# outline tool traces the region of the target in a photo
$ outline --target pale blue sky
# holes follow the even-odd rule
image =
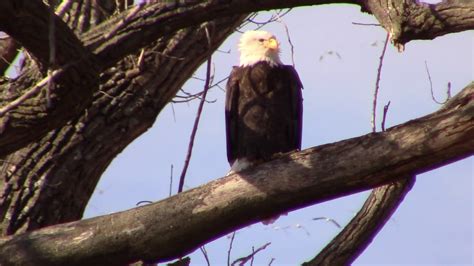
[[[369,133],[372,98],[378,62],[385,34],[381,27],[357,26],[351,22],[375,23],[374,18],[349,5],[333,5],[329,6],[296,8],[283,18],[290,31],[292,41],[295,47],[295,63],[304,87],[304,118],[303,149]],[[418,176],[414,187],[391,219],[364,253],[354,265],[471,265],[473,245],[473,159],[471,158]],[[170,166],[174,165],[173,193],[176,193],[177,179],[181,171],[198,102],[187,104],[174,104],[174,115],[170,104],[163,110],[153,128],[138,139],[115,159],[100,182],[86,211],[86,218],[132,208],[139,200],[154,201],[168,197]],[[387,51],[382,75],[378,114],[379,118],[384,104],[390,99],[391,104],[387,120],[387,128],[432,112],[440,108],[431,99],[424,61],[428,61],[436,97],[444,98],[447,81],[451,82],[454,94],[473,80],[473,31],[438,37],[433,41],[414,41],[407,44],[405,52],[399,54],[391,45]],[[271,242],[270,246],[256,256],[255,265],[267,265],[271,258],[275,258],[273,265],[296,265],[310,258],[339,232],[338,227],[323,221],[311,221],[315,217],[330,217],[342,224],[346,224],[362,204],[368,191],[292,212],[269,227],[258,224],[238,231],[232,253],[232,260],[249,254],[252,248]],[[205,105],[195,144],[194,152],[187,176],[185,190],[224,176],[228,170],[225,152],[224,117],[224,91],[214,87],[207,98],[217,102]],[[231,53],[216,53],[214,59],[216,80],[226,77],[238,59],[236,46],[240,33],[234,33],[220,48]],[[229,239],[224,237],[206,246],[213,266],[226,264]],[[291,65],[290,50],[282,24],[274,23],[263,28],[276,34],[282,44],[282,61]],[[191,93],[202,90],[202,81],[190,80],[183,88]],[[205,264],[199,251],[192,256],[192,265]],[[204,71],[202,67],[195,75],[203,78]],[[262,13],[258,19],[262,22],[269,13]],[[341,57],[329,55],[328,51],[337,52]]]

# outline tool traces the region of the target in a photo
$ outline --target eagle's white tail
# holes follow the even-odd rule
[[[254,164],[245,158],[241,158],[236,160],[235,160],[231,167],[230,171],[227,173],[227,177],[228,176],[232,174],[246,169],[252,166]]]

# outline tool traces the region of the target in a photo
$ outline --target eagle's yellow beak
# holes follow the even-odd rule
[[[270,49],[277,50],[279,46],[278,42],[275,38],[271,38],[266,42],[266,46]]]

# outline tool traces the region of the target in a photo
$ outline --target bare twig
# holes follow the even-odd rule
[[[111,98],[109,99],[113,100],[117,98],[111,95],[105,91],[101,90],[100,90],[97,92],[105,96],[106,97]]]
[[[227,54],[230,54],[231,53],[231,49],[225,50],[217,49],[216,52]]]
[[[196,99],[201,99],[202,101],[202,95],[203,95],[205,90],[203,90],[197,93],[193,94],[187,92],[182,89],[180,91],[184,94],[186,94],[184,96],[180,95],[175,95],[175,99],[170,102],[175,103],[186,103],[192,101]],[[205,100],[207,104],[208,103],[213,103],[217,101],[215,100]],[[205,79],[197,78],[199,77],[194,77],[194,79],[205,81]],[[208,90],[212,88],[212,86],[208,86]],[[176,98],[181,99],[183,100],[175,100]]]
[[[309,231],[302,225],[298,223],[294,225],[295,227],[295,228],[303,230],[306,234],[308,236],[310,236],[311,235]]]
[[[200,251],[201,251],[205,259],[208,266],[212,265],[210,263],[210,262],[207,251],[205,248],[205,245],[204,245],[200,247]]]
[[[448,82],[447,85],[447,99],[446,101],[450,100],[452,96],[451,95],[451,82]]]
[[[375,125],[376,114],[377,100],[379,88],[381,73],[382,68],[383,64],[383,60],[385,55],[386,49],[388,45],[389,39],[389,33],[387,33],[384,46],[381,54],[378,68],[377,73],[373,100],[372,113],[371,123],[372,127],[372,132],[376,132],[376,123]]]
[[[443,101],[437,101],[434,95],[433,86],[431,77],[428,66],[427,61],[425,61],[425,67],[429,81],[430,85],[430,90],[432,99],[435,103],[440,104],[445,104],[451,97],[451,86],[450,82],[448,82],[447,91],[447,96],[445,100]]]
[[[56,52],[55,37],[55,25],[54,21],[55,17],[54,6],[55,2],[54,0],[50,0],[48,1],[49,5],[49,9],[50,13],[49,22],[48,41],[49,47],[49,68],[50,68],[54,67],[55,63]]]
[[[176,123],[176,115],[174,107],[174,103],[172,102],[171,101],[171,106],[173,117],[174,122]]]
[[[322,61],[325,57],[327,55],[331,56],[336,55],[338,59],[342,59],[341,55],[336,51],[330,50],[329,50],[325,52],[321,55],[320,54],[319,61]]]
[[[268,266],[271,266],[272,264],[275,260],[275,258],[271,258],[270,262],[269,262]]]
[[[336,226],[336,227],[341,228],[342,228],[340,224],[338,222],[331,218],[327,217],[318,217],[311,219],[314,220],[323,220],[327,222],[330,222]]]
[[[136,203],[136,206],[139,206],[143,204],[149,204],[154,203],[152,201],[144,200],[142,201],[140,201]]]
[[[53,79],[50,79],[48,82],[47,88],[46,91],[46,104],[47,108],[51,108],[52,107],[51,98],[51,92],[53,91],[55,84]],[[53,74],[51,73],[53,73],[51,69],[48,69],[47,74],[48,72],[48,76]]]
[[[385,131],[385,128],[386,116],[391,102],[389,100],[388,103],[384,106],[383,113],[383,118],[381,123],[381,127],[382,131]]]
[[[138,69],[142,69],[144,60],[143,60],[145,52],[145,48],[144,48],[142,49],[141,50],[141,51],[137,61],[137,65]]]
[[[250,22],[257,25],[257,29],[258,29],[269,23],[273,22],[274,20],[273,14],[269,19],[261,22],[254,20],[256,19],[250,19],[252,18],[246,19]]]
[[[201,99],[202,93],[203,95],[204,90],[193,94],[185,91],[182,89],[179,90],[185,95],[175,95],[175,98],[182,99],[184,100],[172,100],[173,103],[178,103],[189,102],[195,99]],[[215,87],[217,87],[225,91],[220,85],[226,81],[228,80],[229,76],[225,76],[227,77],[223,78],[217,82],[213,83],[214,82],[209,82],[213,84],[209,86],[209,90]],[[205,78],[201,78],[193,75],[192,79],[194,79],[205,82],[206,80]],[[216,101],[214,100],[206,100],[207,103],[213,103]]]
[[[241,33],[242,33],[244,32],[240,29],[246,28],[244,27],[253,22],[250,21],[255,18],[258,14],[259,13],[251,13],[243,22],[240,26],[239,25],[235,31]]]
[[[254,258],[254,256],[252,256],[250,262],[250,266],[253,266]],[[252,253],[255,252],[255,249],[253,245],[252,248]]]
[[[176,59],[174,60],[182,61],[186,59],[183,57],[179,57],[168,55],[164,53],[155,51],[150,52],[153,54],[157,54],[159,56],[171,59]]]
[[[188,98],[182,97],[185,99],[181,100],[172,100],[172,103],[177,104],[184,103],[188,103],[194,100],[195,99],[201,99],[200,97],[192,98]],[[206,103],[214,103],[218,100],[215,99],[213,100],[205,100]]]
[[[282,11],[280,10],[272,14],[271,14],[270,18],[264,21],[259,21],[255,20],[255,17],[251,18],[249,18],[246,20],[252,23],[255,24],[260,28],[272,22],[278,21],[277,14]]]
[[[208,87],[210,88],[214,87],[229,79],[229,76],[228,76],[224,78],[215,83],[211,83],[213,84]],[[190,78],[195,79],[202,81],[206,81],[207,80],[199,77],[194,77],[194,76]],[[183,93],[190,95],[193,95],[191,94],[192,93],[186,92],[182,90]],[[194,95],[202,94],[202,92],[200,92]]]
[[[73,0],[63,0],[58,6],[56,9],[56,13],[58,17],[63,17],[65,13],[69,10],[73,3]]]
[[[250,255],[240,258],[234,261],[231,265],[232,266],[237,265],[241,266],[245,264],[246,262],[250,260],[259,252],[263,250],[272,243],[270,242],[269,242],[265,244],[251,253]]]
[[[192,76],[191,79],[200,80],[198,81],[203,81],[204,83],[205,79],[206,78],[202,78],[197,76]],[[183,89],[179,89],[184,92],[185,92]],[[187,93],[187,92],[185,93],[189,94],[191,93]],[[202,93],[201,91],[200,93]]]
[[[287,25],[282,19],[279,14],[280,13],[276,13],[277,21],[284,26],[287,37],[288,43],[289,43],[291,52],[292,66],[295,67],[294,49],[294,46],[291,40],[291,35],[290,37],[289,29]]]
[[[10,64],[9,59],[8,61],[5,57],[1,56],[0,55],[0,60],[8,64]]]
[[[239,29],[243,28],[245,26],[250,23],[254,24],[256,25],[256,29],[259,29],[270,23],[278,21],[278,19],[284,16],[290,12],[291,11],[291,7],[290,9],[284,10],[279,10],[273,14],[272,14],[270,18],[266,20],[261,22],[255,20],[258,14],[256,13],[253,14],[248,17],[245,22],[241,25],[237,31],[242,33]]]
[[[213,83],[210,87],[210,88],[217,87],[224,91],[225,91],[220,85],[224,82],[228,80],[229,76],[225,76],[227,77],[223,78],[217,82]]]
[[[376,23],[366,23],[352,22],[353,25],[366,26],[381,26],[380,24]]]
[[[172,194],[173,176],[173,166],[174,168],[173,164],[171,164],[170,175],[170,180],[169,193],[170,198]]]
[[[52,75],[52,71],[55,67],[56,50],[55,35],[55,25],[54,21],[55,17],[55,13],[54,8],[55,4],[55,0],[50,0],[48,1],[49,5],[49,9],[50,13],[49,20],[49,30],[48,34],[49,52],[49,64],[47,74],[48,72],[48,76]],[[49,79],[47,88],[46,93],[47,107],[51,109],[51,93],[54,88],[55,84],[53,79]]]
[[[230,262],[231,253],[234,239],[235,237],[236,232],[234,231],[232,234],[230,241],[229,246],[227,253],[227,265],[229,266],[231,265]]]
[[[195,137],[199,123],[200,118],[205,101],[206,96],[208,91],[211,80],[212,55],[209,55],[207,62],[206,76],[206,80],[202,97],[200,103],[198,107],[197,113],[191,135],[187,153],[184,164],[183,169],[181,173],[179,182],[178,193],[182,192],[185,178],[186,174],[189,164],[192,153],[194,142]],[[205,26],[205,30],[209,44],[209,48],[211,49],[211,41],[208,29]]]

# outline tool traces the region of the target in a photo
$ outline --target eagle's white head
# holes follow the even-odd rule
[[[279,57],[279,43],[273,34],[265,31],[258,30],[254,31],[248,31],[243,34],[240,39],[239,47],[240,53],[240,67],[251,66],[261,61],[266,61],[273,66],[282,64]]]

